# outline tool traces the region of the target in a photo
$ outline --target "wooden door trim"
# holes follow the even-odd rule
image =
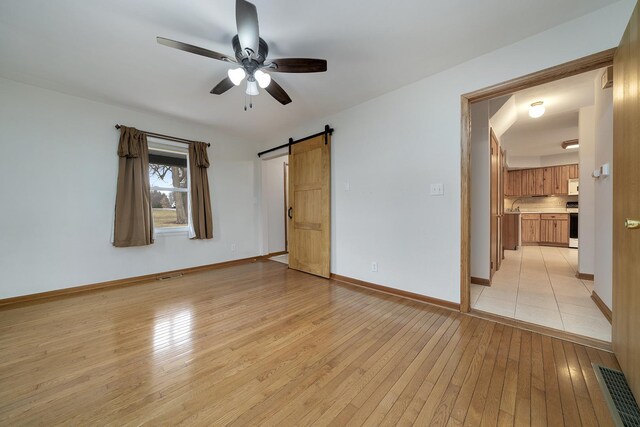
[[[471,216],[470,169],[471,159],[470,155],[471,129],[470,104],[497,97],[553,81],[612,65],[616,47],[517,78],[461,95],[461,215],[460,280],[460,312],[470,312],[470,266],[471,258],[470,243],[471,233],[470,226]]]
[[[500,146],[492,128],[490,128],[489,144],[490,152],[490,166],[489,170],[490,180],[490,201],[489,205],[490,227],[490,239],[489,244],[490,260],[490,268],[489,277],[490,283],[499,267],[499,241],[498,237],[499,219],[499,210],[494,214],[494,210],[497,206],[497,200],[500,192],[499,187],[499,154]],[[494,180],[494,155],[496,159],[496,176]],[[495,143],[496,153],[493,152]],[[494,184],[495,186],[495,198],[494,200]],[[496,217],[494,225],[494,216]]]

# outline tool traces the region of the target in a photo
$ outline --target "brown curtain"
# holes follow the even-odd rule
[[[119,164],[115,212],[114,237],[113,246],[121,247],[149,245],[153,243],[153,225],[148,168],[148,148],[146,135],[136,129],[123,126],[120,129],[120,139],[118,148]]]
[[[209,239],[213,238],[213,223],[207,169],[210,166],[207,153],[207,143],[197,142],[189,144],[189,159],[191,186],[191,205],[193,229],[195,234],[194,239]]]

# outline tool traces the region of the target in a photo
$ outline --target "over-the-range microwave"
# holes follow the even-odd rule
[[[568,195],[578,195],[579,193],[579,179],[569,179],[568,182]]]

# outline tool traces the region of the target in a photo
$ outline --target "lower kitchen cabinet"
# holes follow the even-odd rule
[[[522,244],[526,244],[537,243],[540,241],[540,214],[521,214],[521,234]]]
[[[516,250],[519,244],[519,214],[507,213],[503,217],[503,224],[502,228],[503,234],[503,248],[507,250]]]
[[[568,214],[541,214],[540,225],[540,243],[544,243],[558,245],[568,245],[569,240],[568,227]]]
[[[534,244],[560,246],[565,246],[569,244],[568,214],[529,214],[521,214],[522,244]]]

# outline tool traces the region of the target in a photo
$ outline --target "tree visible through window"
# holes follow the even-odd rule
[[[149,175],[151,190],[151,203],[153,212],[154,226],[159,229],[187,227],[189,222],[188,177],[187,153],[168,151],[150,148],[149,155]]]

